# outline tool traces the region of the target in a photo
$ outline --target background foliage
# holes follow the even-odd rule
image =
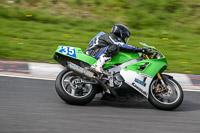
[[[17,60],[55,63],[51,57],[58,45],[67,45],[80,47],[84,50],[86,49],[89,41],[100,31],[109,32],[114,23],[121,23],[127,25],[130,29],[132,34],[128,44],[139,47],[138,42],[144,42],[157,48],[167,57],[169,65],[167,71],[170,72],[189,73],[200,74],[199,66],[200,64],[199,56],[200,46],[200,0],[102,0],[23,0],[0,0],[0,59],[5,60]]]

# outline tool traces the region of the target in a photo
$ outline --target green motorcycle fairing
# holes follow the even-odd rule
[[[55,52],[54,53],[53,58],[61,64],[65,66],[66,61],[70,61],[75,64],[80,65],[78,62],[78,61],[82,61],[90,65],[92,65],[98,60],[94,58],[83,53],[81,48],[66,46],[58,46]],[[105,64],[103,68],[106,69],[110,68],[110,66],[117,64],[121,64],[133,59],[139,58],[139,55],[136,53],[129,53],[119,52],[117,55],[112,58],[112,60]]]
[[[84,62],[90,65],[92,65],[98,60],[94,58],[83,53],[81,48],[76,47],[64,46],[58,46],[57,50],[54,53],[53,58],[57,61],[64,66],[66,65],[66,61],[69,61],[75,64],[80,65],[80,61]],[[146,59],[127,66],[122,69],[126,70],[129,70],[144,74],[154,77],[157,73],[157,72],[161,73],[165,70],[167,66],[167,62],[164,56],[162,58],[158,59],[152,59],[148,60]],[[129,61],[134,59],[138,59],[140,57],[138,53],[131,53],[119,52],[117,55],[112,58],[112,60],[105,64],[103,68],[105,69],[109,69],[111,65],[118,65]],[[144,66],[146,62],[147,63],[149,64],[142,70],[140,70],[140,68],[143,64]]]
[[[121,64],[126,62],[130,60],[139,58],[139,54],[137,53],[135,53],[131,52],[133,53],[119,52],[118,54],[111,59],[111,61],[107,62],[104,66],[103,68],[105,69],[109,69],[110,67],[110,66],[118,64]]]
[[[140,61],[141,62],[137,62],[133,64],[129,65],[122,69],[134,71],[140,73],[148,75],[152,77],[154,77],[158,72],[161,73],[166,69],[168,64],[167,65],[167,61],[165,57],[163,57],[159,59],[152,59],[148,60],[148,59]],[[142,70],[141,71],[141,66],[145,66],[143,65],[147,64],[146,67]]]
[[[81,48],[76,47],[64,46],[58,46],[56,50],[53,55],[53,59],[55,60],[64,66],[66,65],[66,61],[69,61],[75,64],[80,65],[80,61],[82,61],[90,65],[94,64],[96,61],[96,59],[83,53]]]

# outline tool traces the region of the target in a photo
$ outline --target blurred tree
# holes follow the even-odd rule
[[[97,5],[98,6],[102,4],[101,0],[96,0],[94,1],[95,5]]]
[[[173,13],[178,9],[182,7],[181,6],[180,1],[182,0],[168,0],[164,5],[164,10],[168,12]]]
[[[52,0],[53,5],[54,4],[57,4],[58,2],[58,0]]]
[[[18,3],[21,3],[21,0],[17,0],[14,2]]]
[[[24,0],[30,4],[28,5],[34,6],[38,3],[42,1],[43,0]]]
[[[75,0],[75,3],[79,5],[83,5],[83,1],[81,0]]]

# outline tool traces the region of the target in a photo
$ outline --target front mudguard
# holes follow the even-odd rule
[[[173,76],[165,74],[161,74],[162,77],[165,83],[166,83],[168,79],[173,79]]]

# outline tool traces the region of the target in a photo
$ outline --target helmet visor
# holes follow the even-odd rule
[[[130,37],[126,37],[124,40],[126,44],[128,44],[129,38]]]

